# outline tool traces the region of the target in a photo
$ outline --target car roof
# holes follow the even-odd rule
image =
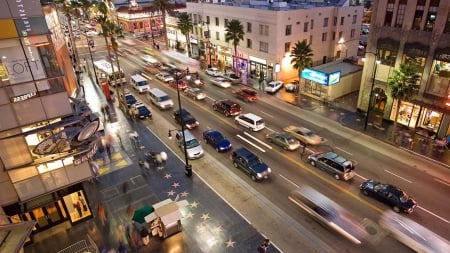
[[[233,152],[247,159],[255,157],[257,157],[257,156],[247,149],[243,147],[237,149]]]
[[[279,136],[286,139],[292,139],[293,138],[290,134],[286,133],[279,133]]]
[[[209,130],[208,129],[207,134],[214,137],[223,136],[219,131],[215,130]]]
[[[232,100],[228,99],[223,99],[225,100],[221,100],[217,101],[219,102],[230,105],[239,105],[238,103]]]

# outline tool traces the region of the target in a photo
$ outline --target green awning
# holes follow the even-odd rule
[[[147,205],[135,210],[133,216],[132,220],[139,223],[145,223],[145,221],[144,217],[148,215],[154,211],[154,208]]]

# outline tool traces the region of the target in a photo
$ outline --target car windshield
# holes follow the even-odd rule
[[[161,96],[159,99],[160,102],[169,100],[170,98],[167,96]]]
[[[301,133],[305,136],[311,137],[315,135],[314,134],[312,131],[308,130],[305,130]]]
[[[146,107],[142,106],[141,106],[137,108],[140,113],[147,113],[148,111],[148,109]]]
[[[264,124],[264,121],[261,119],[257,121],[256,124],[259,125]]]
[[[400,202],[405,203],[409,200],[409,196],[405,193],[403,192],[399,193],[402,195],[399,196]]]
[[[191,139],[193,140],[186,141],[186,148],[188,149],[193,148],[199,146],[199,141],[198,143],[197,139]]]

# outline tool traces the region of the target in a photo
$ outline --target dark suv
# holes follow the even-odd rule
[[[190,114],[191,113],[184,109],[181,109],[181,114],[179,110],[174,111],[174,112],[173,116],[177,123],[181,125],[183,123],[184,123],[187,129],[191,130],[195,128],[199,125],[199,123],[195,118],[195,117]]]
[[[235,168],[240,168],[250,176],[253,181],[265,179],[268,179],[271,172],[271,170],[268,165],[261,161],[260,158],[247,149],[243,147],[237,149],[232,152],[231,157],[233,164]]]
[[[240,105],[237,103],[231,100],[225,99],[227,100],[217,100],[213,102],[213,110],[223,113],[226,117],[231,116],[229,115],[236,116],[240,114],[242,110]]]

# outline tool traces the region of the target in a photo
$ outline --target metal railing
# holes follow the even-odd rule
[[[88,234],[87,236],[87,242],[86,240],[82,240],[75,243],[57,252],[58,253],[99,253],[99,250],[96,244],[93,240]]]

